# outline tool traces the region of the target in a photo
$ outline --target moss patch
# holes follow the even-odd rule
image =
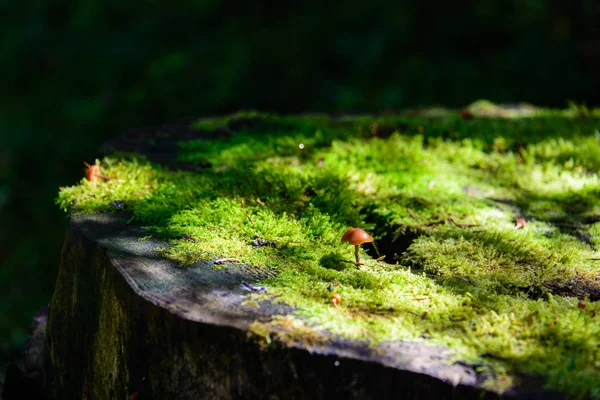
[[[147,225],[148,234],[169,240],[170,245],[160,253],[181,262],[182,268],[201,259],[234,258],[257,268],[274,268],[278,274],[263,281],[270,297],[301,309],[296,315],[308,324],[284,320],[315,340],[324,329],[344,338],[365,340],[374,345],[386,341],[403,339],[450,346],[459,359],[491,366],[497,388],[512,374],[538,374],[547,377],[547,386],[567,391],[573,397],[600,397],[600,302],[600,269],[597,248],[600,238],[600,209],[598,171],[600,167],[600,111],[574,107],[568,110],[542,110],[526,107],[526,112],[501,112],[481,102],[472,106],[469,113],[443,111],[388,117],[353,116],[334,119],[322,116],[294,117],[247,113],[201,121],[191,126],[201,131],[222,132],[213,139],[182,142],[174,163],[212,166],[199,172],[172,171],[136,156],[117,154],[97,161],[112,180],[95,184],[85,181],[61,190],[57,202],[66,211],[82,213],[130,210],[134,221]],[[339,242],[348,226],[359,226],[373,234],[376,247],[367,247],[363,267],[341,261],[353,259],[353,248]],[[257,324],[252,330],[267,338],[280,324]],[[343,296],[341,306],[331,306],[331,287]],[[517,217],[527,225],[517,230]],[[385,263],[374,260],[383,252]]]

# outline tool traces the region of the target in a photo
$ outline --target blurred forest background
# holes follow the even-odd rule
[[[497,102],[529,102],[539,105],[565,107],[568,101],[600,106],[600,2],[596,0],[471,0],[463,2],[409,0],[392,2],[362,1],[281,1],[259,0],[254,2],[153,0],[137,3],[119,0],[11,1],[0,1],[0,303],[0,359],[23,347],[29,322],[38,307],[48,303],[54,283],[67,219],[53,203],[60,185],[74,185],[83,175],[83,161],[93,162],[100,143],[127,129],[173,121],[188,116],[211,115],[246,109],[282,112],[389,112],[411,107],[438,105],[460,107],[482,97]]]

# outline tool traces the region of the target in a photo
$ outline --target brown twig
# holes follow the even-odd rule
[[[466,228],[473,227],[481,226],[481,224],[461,224],[456,222],[452,217],[447,217],[448,221],[452,222],[455,226],[462,228]]]
[[[445,220],[437,220],[439,221],[434,221],[424,224],[424,226],[428,227],[443,224],[447,223],[446,222]]]
[[[458,276],[453,276],[453,278],[463,281],[470,284],[470,285],[475,286],[475,285],[476,284],[471,281],[465,278]]]
[[[415,215],[411,209],[407,207],[407,211],[411,217],[418,221],[420,221],[420,219]]]

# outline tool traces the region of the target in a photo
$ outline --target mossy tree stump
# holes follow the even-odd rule
[[[129,133],[105,146],[104,151],[115,155],[100,162],[111,180],[62,190],[59,202],[73,212],[67,233],[49,319],[46,340],[46,380],[50,398],[250,398],[562,398],[565,385],[556,380],[546,389],[550,371],[564,367],[545,350],[590,354],[596,341],[540,344],[519,369],[521,347],[553,335],[569,341],[566,333],[551,330],[550,318],[571,318],[593,335],[598,287],[588,278],[595,270],[579,266],[593,256],[594,235],[577,239],[583,229],[560,230],[591,217],[588,209],[553,222],[539,211],[522,209],[522,192],[506,190],[497,192],[513,198],[497,198],[479,183],[490,177],[480,172],[489,154],[467,146],[476,163],[472,187],[457,183],[458,191],[447,185],[434,194],[432,182],[461,159],[451,155],[454,138],[425,148],[419,137],[433,119],[413,116],[391,122],[365,119],[333,120],[322,116],[286,118],[257,115],[209,120],[193,124],[189,121]],[[362,157],[363,149],[352,153],[361,139],[379,151],[397,151],[401,171],[425,182],[419,193],[402,194],[398,187],[377,181],[377,167],[365,183],[334,175],[341,157]],[[501,219],[518,212],[531,221],[534,211],[543,224],[556,224],[557,234],[573,237],[572,248],[556,251],[532,233],[525,252],[514,243],[520,233]],[[369,247],[360,267],[341,261],[352,256],[353,250],[338,243],[345,227],[360,223],[370,228],[388,264],[375,260],[377,249]],[[584,368],[574,397],[592,396],[593,359],[571,362]],[[406,161],[426,157],[428,150],[450,155],[442,166],[412,168]],[[557,279],[561,272],[546,261],[533,262],[540,257],[561,258],[563,265],[574,264],[568,280]],[[501,143],[493,138],[496,163],[508,146],[524,146],[520,142]],[[453,115],[458,125],[491,124]],[[331,291],[342,292],[342,305],[331,305]],[[486,256],[509,273],[487,269]],[[442,198],[456,208],[439,215]],[[471,271],[456,269],[466,253]],[[262,132],[252,148],[244,135]],[[445,119],[437,130],[441,136],[449,128]],[[127,155],[121,152],[140,154],[154,164]],[[455,211],[467,209],[474,215],[458,216]],[[550,199],[561,206],[574,199]],[[497,322],[499,338],[489,338]],[[340,201],[348,196],[354,199],[351,205]],[[397,131],[415,131],[404,138]],[[302,168],[316,168],[304,177]],[[503,225],[490,233],[492,223]]]

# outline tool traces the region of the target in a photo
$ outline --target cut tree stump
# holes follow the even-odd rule
[[[235,398],[278,399],[356,399],[379,398],[424,399],[562,398],[560,394],[543,390],[534,384],[532,389],[513,390],[500,395],[483,387],[485,377],[477,373],[474,366],[454,361],[448,349],[407,342],[386,343],[374,348],[364,342],[328,337],[326,341],[312,344],[296,340],[274,341],[267,346],[250,333],[250,326],[256,322],[265,323],[297,311],[289,306],[265,300],[256,307],[245,302],[255,283],[269,273],[240,263],[230,263],[227,268],[215,269],[213,261],[203,261],[181,269],[174,261],[161,257],[156,250],[167,245],[155,239],[140,240],[148,235],[141,226],[127,223],[129,214],[73,215],[68,227],[46,332],[45,371],[48,397],[54,399],[220,399]],[[164,161],[175,146],[159,142],[146,143],[149,136],[128,134],[122,141],[109,144],[108,149],[138,150],[154,161]],[[170,125],[173,133],[168,139],[172,145],[179,136],[189,134],[189,130]]]

